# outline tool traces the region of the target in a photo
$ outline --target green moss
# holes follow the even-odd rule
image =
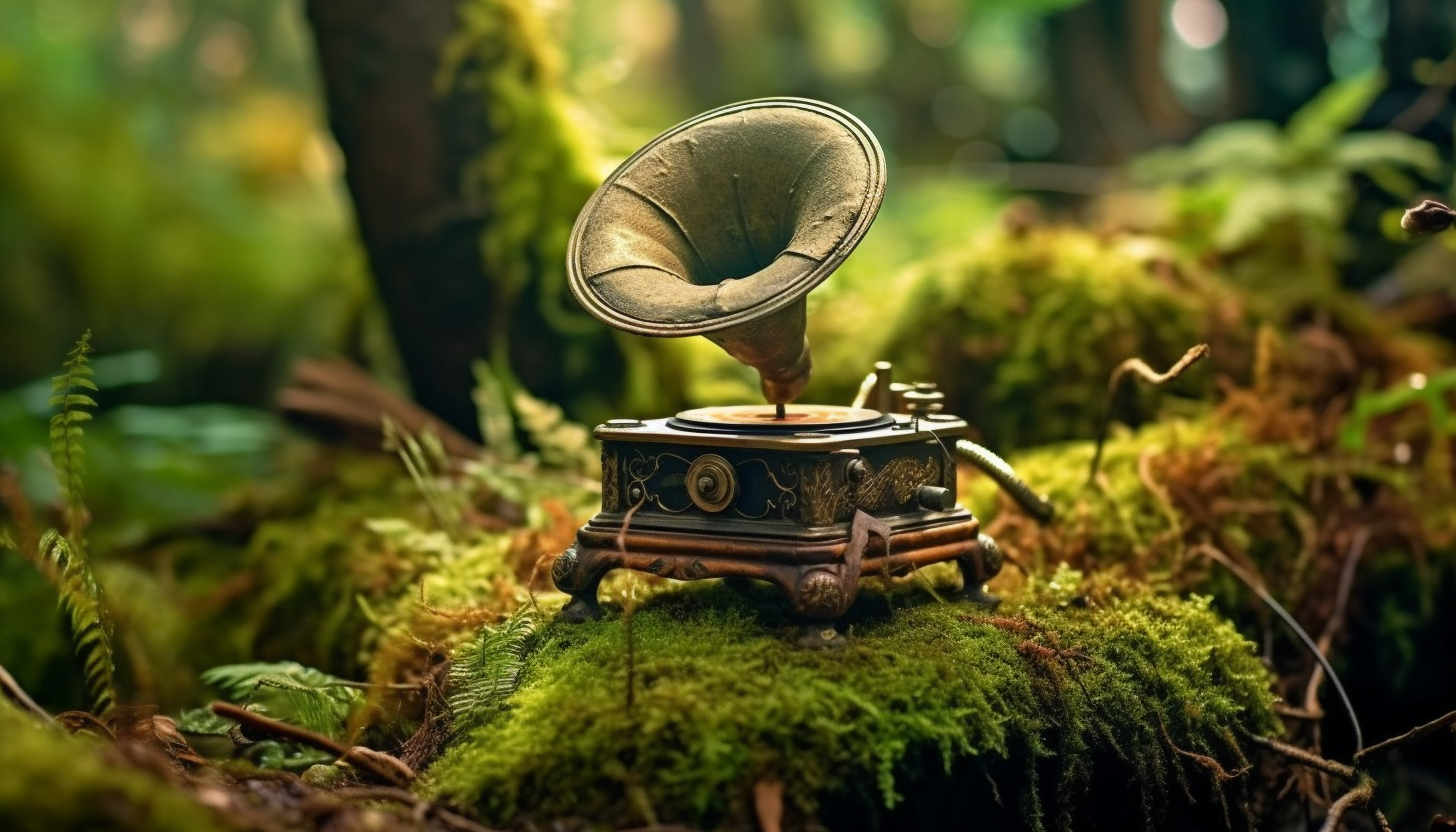
[[[967,418],[994,447],[1005,448],[1092,435],[1110,371],[1125,358],[1139,356],[1158,368],[1169,366],[1191,346],[1221,332],[1220,342],[1236,339],[1241,328],[1229,325],[1242,314],[1236,300],[1213,276],[1182,260],[1176,249],[1143,237],[1108,238],[1069,228],[1043,228],[1018,233],[992,229],[958,248],[905,269],[871,294],[833,297],[815,316],[816,369],[829,381],[854,384],[881,358],[896,362],[896,380],[934,380],[948,393],[947,410]],[[1213,374],[1196,371],[1174,388],[1202,392],[1211,391]],[[1149,416],[1152,394],[1142,391],[1129,395],[1133,413]],[[837,390],[827,400],[847,399],[854,387]]]
[[[1183,601],[1138,592],[1125,597],[1079,584],[1079,575],[1065,571],[1025,593],[995,618],[963,605],[934,603],[921,592],[867,592],[855,609],[849,646],[836,652],[795,647],[789,610],[771,593],[740,594],[713,584],[662,591],[642,604],[632,618],[635,662],[629,708],[627,630],[619,616],[580,626],[551,625],[543,631],[521,687],[506,710],[459,739],[427,773],[430,792],[477,808],[491,821],[576,815],[611,824],[638,824],[651,820],[707,825],[748,816],[752,784],[767,777],[781,780],[792,810],[807,813],[860,800],[872,814],[883,814],[928,785],[959,777],[988,811],[998,800],[1018,806],[1026,827],[1069,826],[1072,812],[1088,801],[1099,765],[1117,768],[1140,784],[1141,818],[1156,818],[1175,801],[1176,783],[1209,776],[1171,750],[1171,746],[1221,759],[1231,769],[1241,757],[1230,731],[1271,727],[1269,680],[1249,645],[1199,599]]]
[[[1088,475],[1096,444],[1085,440],[1045,445],[1010,455],[1009,462],[1034,491],[1047,497],[1059,511],[1055,522],[1050,528],[1021,523],[1009,529],[995,521],[1006,515],[1017,515],[1020,511],[987,476],[972,476],[963,480],[962,500],[1025,567],[1040,575],[1062,561],[1087,570],[1118,565],[1138,574],[1169,572],[1187,548],[1181,532],[1187,519],[1166,488],[1169,472],[1180,476],[1191,470],[1210,470],[1225,461],[1258,466],[1245,477],[1234,468],[1234,475],[1249,483],[1262,482],[1277,490],[1281,463],[1292,462],[1293,451],[1275,446],[1249,446],[1236,425],[1219,424],[1207,416],[1195,419],[1168,419],[1133,432],[1118,426],[1105,444],[1097,483],[1088,485]]]
[[[164,780],[108,758],[108,751],[98,742],[65,734],[60,728],[42,725],[0,698],[0,772],[0,817],[9,832],[59,832],[63,830],[130,830],[156,832],[207,832],[232,828],[215,815]]]
[[[1095,446],[1090,440],[1048,445],[1010,455],[1010,463],[1034,490],[1047,496],[1059,511],[1055,523],[1042,528],[1031,521],[985,477],[968,477],[961,498],[1010,555],[1036,573],[1063,562],[1088,571],[1112,568],[1183,591],[1209,591],[1208,562],[1190,555],[1193,544],[1210,541],[1257,570],[1287,603],[1298,603],[1309,590],[1329,591],[1341,559],[1328,557],[1332,544],[1322,529],[1378,507],[1422,525],[1434,551],[1445,551],[1451,521],[1444,491],[1421,479],[1421,466],[1407,466],[1313,448],[1308,438],[1261,441],[1249,437],[1253,429],[1247,421],[1209,414],[1194,419],[1170,419],[1133,431],[1119,429],[1107,440],[1097,481],[1088,485],[1087,475]],[[1401,549],[1405,542],[1377,540],[1372,547]],[[1343,544],[1332,548],[1343,557]]]

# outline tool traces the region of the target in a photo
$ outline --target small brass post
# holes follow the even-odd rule
[[[893,365],[887,361],[879,361],[874,364],[875,382],[873,394],[874,409],[882,413],[890,413],[892,405],[892,397],[890,387],[893,376]]]

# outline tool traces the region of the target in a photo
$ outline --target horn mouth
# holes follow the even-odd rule
[[[671,337],[717,332],[774,314],[798,302],[839,266],[863,238],[879,209],[885,190],[884,152],[867,128],[854,116],[830,104],[798,98],[770,98],[738,103],[707,112],[669,129],[623,162],[590,198],[573,227],[567,255],[569,285],[574,296],[591,314],[619,329],[646,336]]]

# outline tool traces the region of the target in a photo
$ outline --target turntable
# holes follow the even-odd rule
[[[714,110],[676,126],[645,146],[614,171],[585,205],[572,232],[567,261],[571,290],[584,307],[607,324],[654,338],[703,334],[760,374],[764,405],[706,407],[655,420],[613,419],[594,430],[602,445],[602,507],[553,565],[553,582],[572,597],[562,614],[569,621],[600,616],[596,592],[604,574],[620,567],[680,580],[734,577],[777,583],[806,620],[834,620],[854,601],[860,576],[899,575],[933,562],[956,561],[964,578],[964,598],[994,606],[982,584],[1001,569],[1001,556],[974,516],[956,501],[955,445],[970,429],[964,420],[941,412],[943,397],[932,384],[894,384],[890,364],[878,363],[854,406],[796,404],[811,372],[804,298],[849,256],[878,212],[885,186],[884,154],[868,129],[850,114],[821,102],[786,98],[749,101]]]

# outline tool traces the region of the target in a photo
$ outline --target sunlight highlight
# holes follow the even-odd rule
[[[1221,43],[1227,34],[1228,20],[1225,8],[1218,0],[1175,0],[1170,11],[1170,20],[1174,32],[1185,44],[1194,49],[1209,49]]]

